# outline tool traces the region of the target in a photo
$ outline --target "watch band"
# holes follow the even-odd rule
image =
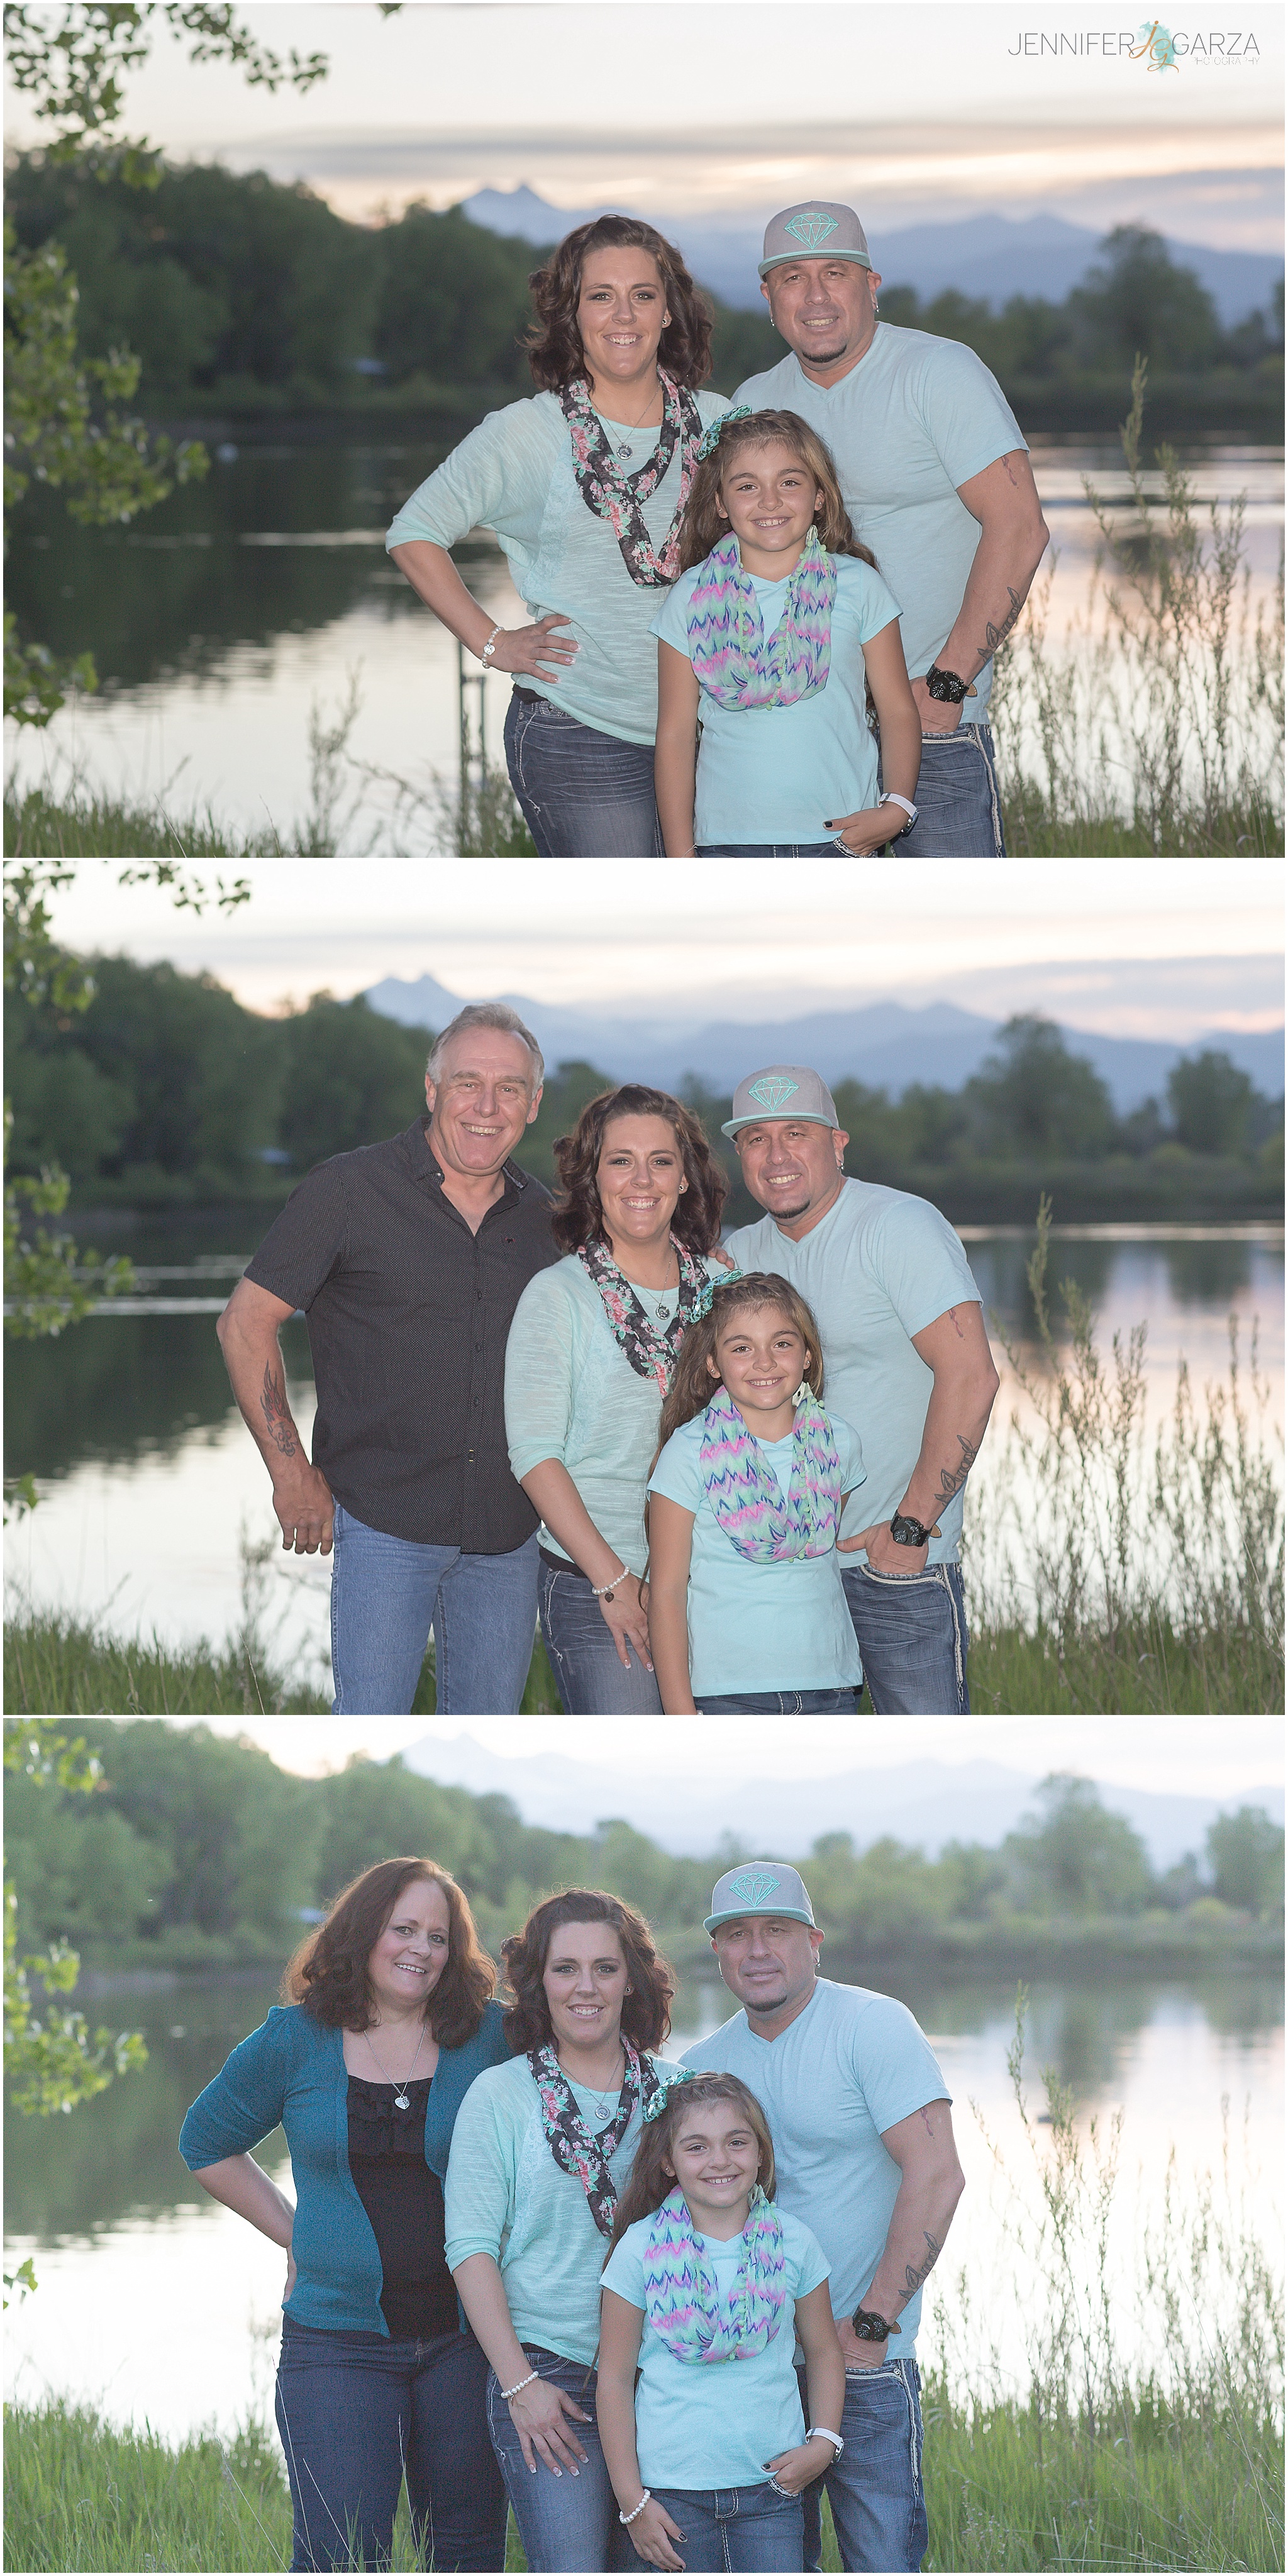
[[[901,807],[907,816],[909,827],[917,820],[919,810],[916,804],[895,791],[884,790],[880,799],[881,803],[892,802]]]

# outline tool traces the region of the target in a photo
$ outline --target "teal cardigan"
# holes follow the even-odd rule
[[[377,2242],[349,2168],[347,2085],[342,2030],[325,2026],[299,2004],[271,2009],[266,2022],[239,2044],[184,2117],[178,2151],[191,2172],[252,2149],[280,2123],[290,2149],[297,2203],[292,2249],[298,2276],[283,2311],[306,2326],[390,2334],[381,2306],[383,2273]],[[509,2060],[500,2005],[489,2002],[476,2035],[458,2049],[441,2049],[428,2100],[425,2131],[425,2161],[441,2180],[445,2177],[454,2121],[466,2092],[478,2072]]]

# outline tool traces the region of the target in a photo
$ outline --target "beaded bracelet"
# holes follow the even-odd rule
[[[645,2486],[640,2501],[630,2514],[619,2512],[619,2523],[624,2526],[628,2526],[636,2520],[651,2499],[651,2491]]]
[[[523,2389],[541,2376],[538,2371],[533,2370],[509,2389],[499,2391],[502,2399],[507,2402],[515,2397]]]
[[[827,2428],[817,2427],[809,2427],[805,2439],[824,2438],[834,2445],[835,2456],[838,2460],[845,2447],[844,2441],[839,2435]]]
[[[479,659],[484,666],[488,666],[494,654],[497,639],[502,631],[501,625],[497,624],[493,628],[489,637],[479,655]]]
[[[611,1597],[618,1585],[629,1578],[629,1569],[624,1568],[606,1585],[599,1587],[591,1586],[592,1596],[598,1598]]]

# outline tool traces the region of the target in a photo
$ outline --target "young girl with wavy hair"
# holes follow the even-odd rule
[[[822,1408],[823,1368],[817,1324],[796,1290],[779,1274],[753,1273],[714,1289],[708,1312],[689,1326],[661,1416],[659,1452],[649,1481],[649,1634],[656,1677],[665,1713],[852,1713],[862,1671],[835,1550],[844,1501],[865,1476],[860,1441],[852,1426]]]
[[[813,429],[795,412],[738,408],[706,430],[679,535],[680,576],[651,621],[659,657],[659,709],[655,764],[657,801],[667,854],[801,856],[874,853],[912,825],[922,732],[904,661],[897,603],[851,525],[830,453]],[[885,790],[879,798],[876,725]]]
[[[655,2568],[686,2571],[800,2569],[803,2544],[802,2492],[838,2456],[845,2373],[828,2294],[829,2265],[804,2223],[775,2206],[774,2148],[760,2103],[738,2077],[681,2069],[648,2107],[631,2177],[618,2205],[602,2285],[597,2415],[603,2452],[624,2524],[641,2559]],[[805,2353],[809,2408],[808,2431],[793,2361],[798,2337]]]

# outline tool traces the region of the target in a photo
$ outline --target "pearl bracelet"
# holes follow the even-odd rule
[[[533,2370],[510,2388],[500,2391],[501,2398],[507,2402],[511,2400],[527,2386],[540,2377],[539,2371]]]
[[[824,2438],[834,2445],[835,2456],[838,2460],[844,2450],[845,2444],[841,2437],[827,2428],[817,2427],[809,2427],[805,2439]]]
[[[481,663],[485,666],[489,665],[494,654],[497,639],[502,631],[501,624],[496,624],[493,629],[479,656]]]
[[[599,1587],[591,1586],[592,1596],[598,1598],[611,1597],[618,1585],[629,1578],[629,1569],[624,1567],[608,1584]]]
[[[651,2491],[645,2486],[640,2501],[630,2514],[619,2512],[619,2523],[626,2528],[635,2521],[651,2499]]]

